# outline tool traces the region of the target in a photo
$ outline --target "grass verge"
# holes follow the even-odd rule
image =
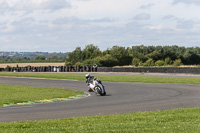
[[[118,75],[94,75],[94,76],[103,81],[114,82],[130,82],[147,83],[168,83],[185,84],[200,84],[200,78],[195,78],[177,77],[161,77],[143,76],[136,76]],[[36,73],[14,73],[6,72],[2,72],[1,71],[0,76],[6,76],[23,77],[29,77],[40,78],[57,79],[74,80],[85,80],[85,78],[84,74],[54,74]]]
[[[38,121],[26,121],[7,123],[0,123],[0,132],[17,133],[26,132],[24,133],[41,132],[45,133],[63,132],[81,133],[92,132],[98,133],[106,132],[104,133],[111,132],[115,133],[128,132],[138,133],[145,132],[154,132],[152,133],[161,132],[167,133],[176,132],[186,133],[191,132],[200,132],[200,108],[190,108],[188,109],[177,109],[165,111],[144,112],[124,114],[109,115],[101,116],[79,117],[63,119],[48,120]],[[200,84],[200,78],[188,78],[166,77],[158,77],[136,76],[130,76],[108,75],[94,75],[98,78],[103,81],[116,82],[132,82],[155,83],[169,83],[192,84]],[[48,78],[56,79],[79,80],[85,80],[84,75],[68,74],[41,74],[35,73],[31,74],[21,73],[0,73],[0,76],[8,76],[25,77]]]
[[[189,109],[177,109],[165,111],[144,112],[124,114],[110,115],[101,116],[79,117],[63,119],[50,120],[34,121],[26,121],[7,123],[0,123],[0,131],[6,133],[6,132],[11,133],[22,133],[20,132],[28,133],[37,132],[48,133],[52,133],[56,132],[63,133],[69,132],[76,133],[85,133],[89,132],[102,133],[111,133],[109,132],[118,133],[125,133],[123,132],[131,133],[135,133],[150,132],[154,133],[158,132],[171,133],[178,132],[185,133],[200,132],[200,108],[193,108]]]
[[[29,101],[39,100],[57,98],[66,98],[71,96],[75,96],[79,94],[83,94],[84,93],[80,91],[76,91],[64,89],[53,88],[35,87],[22,86],[12,85],[0,85],[0,107],[2,107],[4,103],[5,104],[14,104]]]

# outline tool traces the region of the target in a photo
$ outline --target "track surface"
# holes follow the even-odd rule
[[[102,82],[106,86],[107,96],[102,97],[94,95],[93,93],[87,98],[52,103],[28,105],[20,106],[0,107],[0,122],[6,122],[26,120],[38,120],[49,119],[62,118],[83,116],[98,115],[112,114],[119,113],[125,113],[142,111],[165,110],[177,108],[198,107],[200,106],[200,85],[192,85],[170,84],[162,84],[140,83],[120,83]],[[62,80],[40,79],[22,78],[0,77],[0,84],[22,85],[27,86],[49,87],[54,88],[59,88],[76,90],[87,91],[87,88],[84,81],[72,81]]]

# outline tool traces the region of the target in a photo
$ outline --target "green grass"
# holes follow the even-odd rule
[[[6,76],[21,77],[29,77],[40,78],[55,79],[59,79],[74,80],[85,80],[84,75],[78,74],[79,75],[73,74],[54,74],[38,73],[21,73],[5,72],[0,72],[0,76]]]
[[[0,107],[2,107],[4,103],[5,104],[14,104],[28,101],[39,100],[47,99],[58,98],[66,98],[70,96],[74,96],[79,94],[83,94],[83,92],[79,91],[75,91],[64,89],[53,88],[35,87],[22,86],[12,85],[0,85]]]
[[[168,83],[185,84],[200,84],[200,78],[195,78],[177,77],[161,77],[143,76],[135,76],[117,75],[94,75],[94,76],[103,81],[114,82],[130,82],[147,83]],[[16,73],[2,72],[1,71],[0,76],[7,76],[24,77],[31,77],[40,78],[57,79],[74,80],[85,80],[85,75],[83,74],[53,74],[35,73]]]
[[[85,133],[89,132],[96,133],[139,133],[148,132],[157,133],[196,133],[200,131],[200,108],[193,108],[189,109],[177,109],[166,111],[143,112],[135,113],[124,114],[108,115],[101,116],[79,117],[63,119],[50,120],[34,121],[26,121],[7,123],[0,123],[0,132],[7,133],[22,133],[20,132],[29,133],[35,132],[48,133],[53,133],[57,132],[62,133]]]
[[[85,133],[89,132],[106,133],[131,133],[129,132],[138,133],[144,132],[161,133],[161,132],[168,133],[189,133],[196,133],[200,131],[200,108],[191,108],[187,109],[177,109],[165,111],[143,112],[124,114],[108,115],[100,116],[80,117],[61,119],[48,120],[36,121],[26,121],[7,123],[0,123],[0,133],[22,133],[20,132],[29,133],[37,132],[48,133],[62,132],[64,133],[68,132],[75,133]],[[188,78],[166,77],[158,77],[136,76],[100,75],[94,75],[98,78],[103,81],[116,82],[132,82],[155,83],[168,83],[191,84],[200,84],[200,78]],[[85,80],[84,75],[80,74],[43,74],[33,73],[29,74],[25,73],[0,73],[0,76],[10,76],[25,77],[48,78],[55,79],[78,80]]]

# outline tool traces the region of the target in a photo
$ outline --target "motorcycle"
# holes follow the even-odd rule
[[[98,94],[102,96],[105,96],[106,94],[105,87],[103,85],[101,81],[96,78],[94,78],[91,83],[88,83],[88,87],[93,90],[96,94]]]

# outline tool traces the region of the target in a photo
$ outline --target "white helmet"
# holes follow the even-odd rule
[[[91,77],[90,76],[90,74],[88,73],[84,76],[87,78]]]

